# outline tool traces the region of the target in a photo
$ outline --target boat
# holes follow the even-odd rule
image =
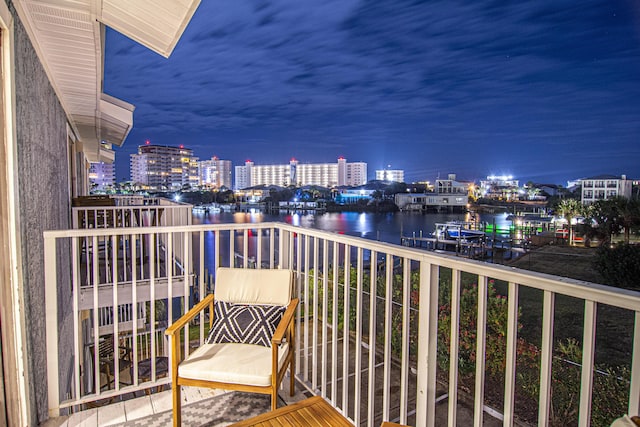
[[[473,224],[464,222],[453,222],[441,223],[437,223],[434,235],[437,239],[445,240],[452,239],[464,239],[468,240],[479,239],[485,236],[485,232],[471,228]]]
[[[515,225],[524,225],[539,226],[546,225],[550,224],[554,222],[554,217],[548,215],[544,215],[529,213],[525,213],[523,214],[511,214],[506,217],[506,220],[511,221]]]
[[[203,205],[198,205],[193,207],[192,210],[193,213],[219,213],[221,210],[220,206],[216,204],[201,204]]]

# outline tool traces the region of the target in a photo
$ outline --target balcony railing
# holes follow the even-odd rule
[[[604,308],[615,310],[617,321],[631,323],[629,336],[616,344],[627,357],[629,378],[613,378],[622,381],[626,412],[640,413],[640,293],[633,292],[337,234],[276,223],[261,223],[114,229],[89,229],[45,232],[45,253],[49,403],[52,416],[68,408],[81,409],[83,404],[171,382],[168,372],[156,368],[167,362],[161,331],[213,288],[206,271],[214,272],[220,266],[251,268],[292,268],[296,273],[296,294],[299,299],[295,377],[313,393],[323,396],[357,425],[379,425],[382,419],[422,426],[435,425],[436,402],[448,399],[448,425],[455,425],[459,400],[472,399],[474,425],[481,426],[488,406],[510,426],[516,418],[525,418],[546,426],[551,418],[552,398],[557,399],[555,337],[566,325],[553,325],[563,306],[584,307],[577,310],[582,320],[579,363],[561,360],[579,370],[577,386],[579,425],[590,426],[596,376],[603,374],[596,369],[596,336],[603,337],[597,314]],[[130,349],[131,365],[114,357],[111,379],[103,376],[99,352],[87,352],[87,347],[105,340]],[[143,325],[126,316],[106,330],[100,323],[100,307],[126,306],[144,308],[145,317]],[[534,326],[539,337],[529,363],[522,357],[522,315],[539,319]],[[186,327],[185,352],[199,345],[206,335],[204,322]],[[83,241],[110,241],[95,251],[102,254],[84,262]],[[70,285],[73,297],[69,305],[58,301],[57,288]],[[74,367],[71,384],[62,384],[60,367],[70,364]],[[57,324],[59,310],[72,310],[72,325]],[[93,279],[82,283],[80,271],[87,261]],[[111,280],[96,280],[106,265],[111,269]],[[124,282],[120,270],[124,264],[134,273]],[[59,275],[57,270],[69,260],[70,275]],[[478,295],[468,314],[470,294]],[[59,344],[74,349],[71,353],[60,351]],[[140,376],[142,361],[150,374]],[[63,283],[59,277],[71,277],[71,283]],[[523,383],[530,396],[523,399]],[[501,365],[501,373],[494,373],[495,365]],[[502,297],[493,293],[499,285]]]
[[[188,225],[192,224],[192,205],[175,202],[163,198],[139,196],[112,196],[103,200],[110,202],[105,206],[96,205],[86,206],[77,206],[72,208],[73,228],[114,228],[135,227]]]

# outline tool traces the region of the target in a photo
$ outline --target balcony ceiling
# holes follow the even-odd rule
[[[133,105],[103,94],[104,25],[109,26],[165,57],[170,55],[201,0],[15,0],[16,8],[51,81],[72,126],[83,143],[84,151],[90,161],[99,161],[105,145],[100,143],[122,145],[133,125]]]

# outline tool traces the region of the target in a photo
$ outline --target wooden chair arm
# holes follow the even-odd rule
[[[291,300],[283,316],[276,329],[272,338],[272,347],[275,347],[281,344],[282,341],[287,328],[292,322],[294,318],[296,308],[299,302],[297,298]]]
[[[172,336],[189,322],[197,315],[214,301],[214,294],[209,294],[185,314],[168,327],[165,331],[165,335]],[[214,313],[210,313],[210,317],[211,319]]]

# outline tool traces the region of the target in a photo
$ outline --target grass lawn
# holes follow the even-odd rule
[[[602,282],[600,275],[593,267],[596,249],[564,246],[544,246],[513,261],[508,265],[518,268],[598,283]],[[596,347],[596,363],[611,365],[630,365],[634,322],[633,313],[610,306],[599,305],[597,312]],[[558,294],[555,305],[554,333],[555,341],[573,337],[582,343],[584,315],[584,301]],[[541,341],[541,327],[543,298],[543,292],[535,289],[520,287],[521,322],[523,326],[520,336],[539,346]],[[506,285],[496,283],[497,291],[506,295]]]

